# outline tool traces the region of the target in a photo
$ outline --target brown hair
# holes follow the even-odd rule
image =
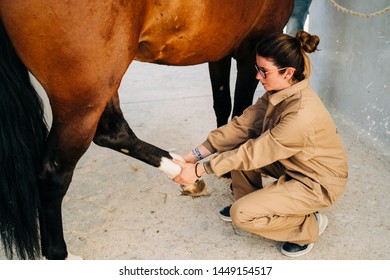
[[[270,59],[273,61],[278,68],[291,67],[296,69],[292,78],[296,81],[300,81],[310,76],[311,70],[310,61],[306,53],[311,53],[317,50],[320,39],[318,36],[309,34],[308,32],[301,30],[297,32],[295,37],[285,34],[278,33],[270,36],[261,41],[257,44],[256,51],[259,56]],[[282,74],[286,70],[280,70]]]

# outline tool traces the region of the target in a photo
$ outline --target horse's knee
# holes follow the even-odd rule
[[[109,148],[113,149],[117,149],[124,145],[129,146],[127,145],[134,146],[138,141],[138,139],[134,133],[128,125],[128,124],[122,117],[118,117],[114,122],[107,122],[107,116],[102,116],[97,127],[93,140],[94,143],[100,146]]]
[[[99,133],[95,133],[93,140],[94,143],[99,146],[104,147],[109,147],[111,142],[110,136],[109,138],[107,134],[105,134],[98,132]]]

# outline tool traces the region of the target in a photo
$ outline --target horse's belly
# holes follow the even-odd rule
[[[191,44],[191,39],[185,39],[184,35],[182,38],[172,38],[162,42],[142,41],[139,44],[135,59],[139,61],[168,65],[193,65],[203,63],[205,62],[218,60],[229,53],[229,48],[214,47],[217,45],[216,40],[211,39],[202,46]]]
[[[259,17],[262,1],[234,1],[224,4],[219,1],[193,1],[185,2],[181,0],[175,1],[164,1],[164,5],[160,5],[149,7],[140,35],[139,40],[138,47],[135,59],[140,61],[174,65],[190,65],[217,60],[231,53],[234,49],[238,47],[243,40],[254,27]]]

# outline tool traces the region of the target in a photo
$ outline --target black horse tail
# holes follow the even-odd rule
[[[0,237],[7,258],[13,259],[15,254],[21,259],[35,259],[40,256],[39,227],[38,215],[39,209],[38,174],[44,142],[47,137],[48,132],[45,120],[42,102],[32,84],[26,67],[18,57],[0,18]]]

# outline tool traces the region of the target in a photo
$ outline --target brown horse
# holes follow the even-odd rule
[[[181,169],[171,161],[173,155],[138,139],[126,122],[121,111],[117,91],[124,74],[132,60],[174,65],[190,65],[209,62],[213,88],[226,93],[231,56],[238,61],[238,83],[245,86],[243,90],[252,95],[257,84],[253,67],[255,43],[260,37],[272,32],[281,32],[289,17],[293,4],[291,0],[212,0],[204,1],[158,0],[63,1],[53,0],[0,0],[0,7],[0,215],[0,233],[7,257],[13,258],[15,254],[22,259],[32,259],[42,255],[49,259],[65,259],[68,255],[62,227],[61,204],[70,184],[76,164],[92,142],[110,148],[161,169],[171,176],[175,176]],[[29,80],[28,71],[34,75],[44,88],[49,98],[53,116],[53,121],[49,134],[44,121],[40,100]]]

